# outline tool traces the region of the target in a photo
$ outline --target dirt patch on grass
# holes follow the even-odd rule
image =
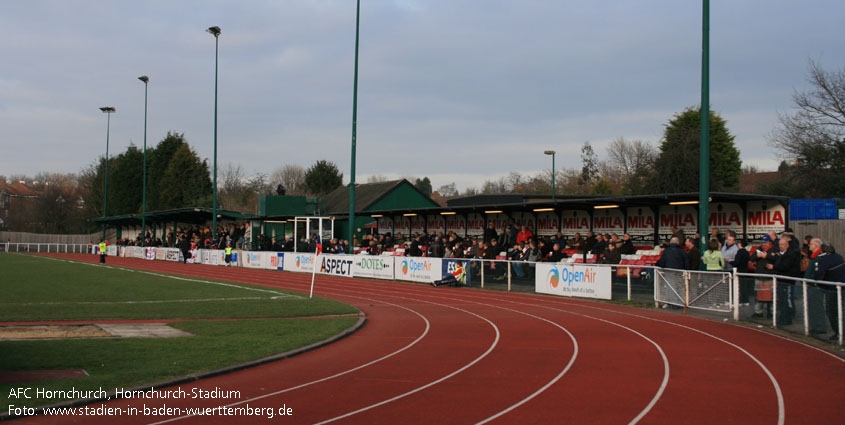
[[[0,326],[0,340],[41,339],[72,338],[90,338],[113,337],[114,335],[98,326],[91,324],[85,324],[81,325],[35,325],[13,326]]]

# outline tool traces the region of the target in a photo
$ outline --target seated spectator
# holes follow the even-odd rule
[[[596,241],[592,248],[590,252],[595,255],[597,260],[604,255],[605,250],[608,246],[607,242],[602,234],[596,234]]]
[[[567,258],[567,254],[563,252],[559,244],[553,244],[553,248],[548,257],[546,261],[554,263],[559,263],[562,259]]]
[[[568,241],[568,245],[570,249],[576,249],[580,251],[583,246],[584,242],[584,238],[581,236],[580,232],[576,232],[574,237]]]
[[[522,242],[523,243],[527,243],[534,236],[532,232],[529,230],[527,226],[523,225],[520,232],[518,233],[516,241],[518,243]]]
[[[616,244],[610,243],[612,244],[608,244],[607,249],[602,263],[607,264],[619,264],[621,261],[621,249],[617,248]]]
[[[625,233],[623,236],[622,245],[619,252],[623,255],[631,255],[636,253],[636,249],[634,246],[629,234]]]

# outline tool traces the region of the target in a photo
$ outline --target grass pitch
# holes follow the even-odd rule
[[[99,266],[28,255],[0,254],[0,322],[77,320],[93,322],[109,319],[188,319],[172,322],[173,326],[196,336],[190,337],[155,339],[126,338],[0,341],[0,371],[63,369],[85,369],[90,377],[23,383],[0,384],[0,406],[4,412],[9,404],[32,406],[54,403],[62,400],[9,399],[10,389],[19,387],[42,388],[55,390],[130,387],[149,384],[253,360],[293,349],[325,339],[350,327],[357,321],[357,317],[339,317],[316,319],[294,319],[304,317],[356,314],[358,310],[348,305],[323,298],[308,299],[300,294],[274,289],[169,276],[125,269]],[[250,319],[246,320],[214,321],[201,319]]]

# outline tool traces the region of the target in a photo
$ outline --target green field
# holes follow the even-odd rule
[[[253,360],[293,349],[328,338],[352,326],[359,318],[353,317],[312,318],[316,316],[359,314],[354,307],[331,300],[319,298],[309,299],[301,294],[274,289],[170,276],[20,254],[0,254],[0,322],[78,320],[92,322],[110,319],[177,319],[170,325],[195,335],[191,337],[156,339],[134,338],[107,338],[13,341],[0,341],[0,371],[60,369],[85,369],[90,376],[81,378],[23,383],[0,384],[0,399],[4,413],[8,404],[34,406],[60,400],[9,400],[10,388],[21,387],[59,389],[89,389],[139,386]],[[214,321],[202,319],[247,319],[251,320]]]

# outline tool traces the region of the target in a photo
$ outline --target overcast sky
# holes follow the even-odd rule
[[[0,12],[0,175],[79,171],[105,152],[106,116],[97,108],[112,105],[110,154],[120,153],[130,144],[143,145],[144,88],[137,76],[150,76],[148,146],[153,146],[170,131],[182,132],[203,159],[213,156],[214,37],[203,30],[210,26],[220,26],[218,165],[241,164],[248,173],[268,173],[285,164],[308,166],[321,158],[335,162],[349,178],[355,21],[355,0],[126,1],[2,0]],[[551,168],[545,149],[557,150],[557,169],[580,167],[579,147],[588,140],[602,159],[608,143],[618,137],[658,142],[671,115],[700,102],[701,38],[701,2],[688,0],[608,1],[564,0],[363,0],[362,4],[359,67],[357,181],[362,182],[370,175],[431,177],[434,188],[455,181],[460,189],[512,171],[532,174]],[[766,140],[780,112],[790,112],[792,91],[805,89],[809,58],[831,71],[845,66],[845,2],[829,0],[737,0],[711,2],[711,105],[729,124],[744,163],[773,170],[780,160]]]

